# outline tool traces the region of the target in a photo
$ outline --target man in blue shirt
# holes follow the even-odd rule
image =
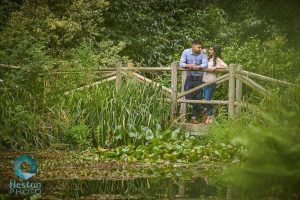
[[[186,49],[183,52],[180,59],[180,67],[183,68],[191,70],[196,69],[200,69],[207,68],[208,66],[208,59],[207,55],[203,52],[201,51],[202,49],[202,44],[199,40],[194,40],[192,43],[192,48]],[[184,87],[185,92],[186,91],[202,84],[203,72],[199,71],[187,71],[187,75]],[[192,104],[192,123],[197,124],[199,123],[198,118],[201,112],[201,108],[200,104]],[[186,94],[186,99],[197,100],[201,100],[202,98],[203,93],[202,89],[187,95]]]

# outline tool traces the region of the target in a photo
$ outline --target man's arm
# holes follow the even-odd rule
[[[178,65],[182,68],[185,68],[186,62],[187,58],[186,60],[186,55],[185,51],[183,51],[180,59],[180,64]]]
[[[208,66],[208,59],[207,54],[204,53],[202,59],[202,64],[200,66],[203,68],[207,68]]]
[[[196,65],[192,66],[192,69],[204,69],[208,67],[208,58],[206,54],[203,54],[202,60],[202,64],[198,65]]]
[[[188,64],[186,63],[187,61],[187,53],[188,52],[184,51],[183,52],[180,59],[180,64],[179,65],[181,68],[190,69],[191,65],[192,64]]]

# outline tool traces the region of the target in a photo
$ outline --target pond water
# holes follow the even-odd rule
[[[137,178],[130,180],[72,180],[64,181],[58,180],[51,182],[44,183],[44,198],[71,199],[183,199],[204,199],[213,198],[217,193],[217,188],[209,184],[203,178],[196,178],[192,180],[184,180],[176,178]]]
[[[101,162],[97,161],[83,162],[70,159],[67,155],[58,159],[58,155],[46,156],[42,154],[36,154],[35,157],[39,162],[39,171],[36,176],[26,181],[34,183],[42,183],[41,195],[18,195],[14,194],[10,195],[10,183],[13,179],[17,183],[25,183],[27,182],[18,178],[13,174],[12,163],[15,156],[6,154],[0,157],[1,166],[0,193],[0,199],[171,199],[184,199],[188,200],[197,199],[230,199],[227,190],[219,186],[214,185],[207,176],[203,175],[208,172],[199,164],[190,165],[176,164],[160,165],[130,164],[114,162]]]

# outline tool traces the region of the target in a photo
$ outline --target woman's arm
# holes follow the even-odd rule
[[[217,63],[216,68],[219,69],[227,69],[228,67],[228,66],[222,59],[218,58],[217,61]]]
[[[211,72],[212,72],[217,69],[227,69],[228,67],[228,66],[224,61],[219,58],[218,57],[216,66],[213,67],[208,70]]]

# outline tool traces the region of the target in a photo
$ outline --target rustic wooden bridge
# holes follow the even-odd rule
[[[239,113],[239,107],[251,107],[251,104],[242,101],[242,89],[244,84],[255,90],[264,96],[269,96],[269,91],[251,78],[262,80],[281,85],[291,86],[295,84],[284,81],[243,70],[242,65],[236,64],[229,64],[229,69],[218,69],[213,72],[224,74],[220,76],[214,81],[205,83],[187,91],[184,91],[184,84],[186,77],[186,69],[179,68],[177,63],[173,63],[170,67],[133,67],[133,63],[128,63],[127,67],[123,67],[121,63],[118,63],[116,68],[101,68],[94,71],[99,71],[104,73],[102,80],[80,87],[74,90],[81,90],[92,87],[101,83],[116,80],[116,88],[118,91],[121,87],[123,77],[136,79],[137,81],[155,86],[161,87],[167,97],[169,97],[172,104],[171,111],[173,120],[178,119],[177,114],[177,104],[180,103],[181,105],[179,118],[183,121],[185,121],[186,111],[186,103],[211,104],[228,105],[228,113],[230,118],[234,117],[236,113]],[[198,90],[200,90],[213,83],[220,84],[226,81],[229,81],[228,100],[189,100],[185,99],[185,96]],[[139,74],[139,72],[162,72],[165,71],[171,71],[171,88],[166,87]],[[178,72],[182,72],[181,81],[181,92],[178,92]],[[199,71],[208,72],[208,69],[196,69],[192,71]],[[72,91],[69,91],[64,94],[68,94]]]
[[[184,85],[186,77],[186,73],[187,69],[178,68],[178,63],[172,63],[170,67],[134,67],[134,63],[128,63],[125,68],[122,63],[118,63],[115,68],[100,68],[94,71],[102,74],[102,79],[87,85],[82,86],[71,91],[64,92],[67,95],[74,91],[78,91],[93,87],[102,83],[112,81],[116,81],[116,90],[120,90],[123,78],[127,78],[134,79],[142,83],[149,84],[160,87],[168,99],[171,103],[171,114],[170,118],[176,123],[181,124],[184,129],[191,132],[202,131],[206,129],[200,126],[202,125],[193,125],[189,123],[186,123],[187,109],[187,104],[191,103],[204,104],[228,105],[228,117],[232,119],[236,117],[241,112],[241,107],[254,108],[255,106],[244,101],[243,100],[243,84],[248,86],[262,95],[267,97],[270,95],[266,88],[259,84],[253,79],[256,79],[282,85],[289,86],[294,85],[294,84],[255,73],[244,70],[242,65],[238,64],[229,64],[229,69],[218,69],[213,72],[223,74],[217,77],[214,81],[205,83],[187,91],[184,91]],[[185,96],[198,90],[200,90],[213,83],[220,84],[227,81],[229,82],[227,100],[189,100],[185,98]],[[171,87],[169,88],[162,85],[142,75],[138,72],[164,72],[166,71],[171,72]],[[20,67],[0,64],[0,67],[10,69],[18,69]],[[178,82],[179,72],[182,72],[181,77],[181,92],[178,91]],[[201,71],[205,72],[209,70],[205,69],[196,69],[192,71]],[[59,71],[53,73],[70,73],[65,71]],[[179,112],[178,109],[178,104],[180,104]]]

